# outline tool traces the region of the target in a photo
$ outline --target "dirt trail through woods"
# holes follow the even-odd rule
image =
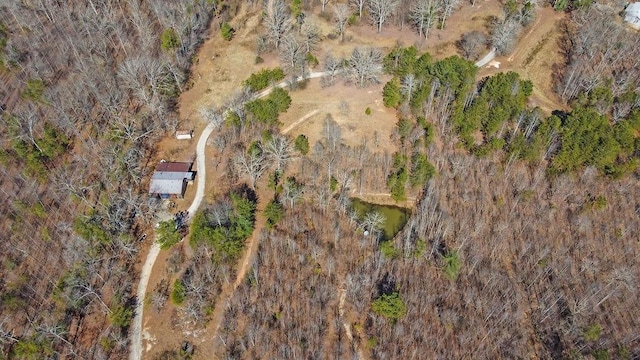
[[[313,116],[319,113],[320,111],[319,109],[315,109],[302,117],[282,130],[282,134],[286,134],[292,130],[294,128],[298,126]]]
[[[242,283],[253,260],[257,253],[259,240],[266,221],[263,215],[263,211],[267,203],[267,196],[259,196],[259,201],[256,208],[256,220],[254,230],[246,245],[246,249],[240,262],[236,278],[234,282],[224,287],[215,303],[213,312],[205,333],[201,336],[202,343],[209,342],[213,342],[213,348],[208,349],[210,345],[206,345],[203,352],[201,351],[196,358],[217,358],[215,345],[218,332],[223,321],[225,313],[236,289]]]
[[[339,316],[342,320],[342,324],[346,335],[349,340],[357,353],[360,360],[366,359],[362,350],[359,345],[357,341],[355,341],[351,331],[351,325],[348,321],[344,316],[344,307],[346,296],[346,290],[344,287],[340,287],[338,293],[339,291]]]
[[[215,308],[212,314],[211,319],[207,327],[207,332],[202,335],[201,339],[204,341],[215,341],[226,311],[228,304],[239,285],[243,282],[250,267],[257,253],[259,240],[266,221],[263,211],[267,203],[268,196],[262,194],[259,198],[256,211],[256,222],[254,230],[246,245],[246,250],[240,262],[236,278],[232,285],[228,285],[224,287],[215,304]],[[314,110],[293,123],[281,131],[284,135],[285,134],[319,112],[319,110]],[[382,197],[390,200],[391,193],[364,193],[357,196],[374,201],[376,197]],[[282,87],[288,84],[287,82],[282,82],[260,93],[257,97],[264,97],[275,87]],[[343,321],[344,326],[349,338],[353,342],[349,324]],[[325,72],[323,73],[312,73],[309,78],[329,75]],[[415,198],[407,198],[406,204],[412,206],[415,204]],[[341,294],[340,303],[342,308],[346,292]],[[214,354],[216,349],[214,344],[213,352],[207,354],[207,356],[216,358]],[[364,358],[362,351],[355,345],[362,360]]]
[[[233,284],[229,284],[223,288],[215,304],[215,307],[206,331],[201,338],[205,341],[215,341],[220,327],[224,318],[224,314],[227,308],[227,304],[231,299],[237,288],[243,281],[257,253],[258,245],[266,220],[263,215],[263,211],[267,203],[267,194],[258,197],[259,201],[256,208],[256,221],[254,230],[246,245],[246,249],[240,262],[237,271],[237,275]],[[276,87],[283,88],[289,85],[290,81],[284,81],[266,89],[256,95],[255,98],[265,97]],[[298,82],[314,78],[319,78],[330,74],[330,72],[312,72],[307,77],[297,79]],[[210,358],[215,356],[215,347],[211,353],[205,354]],[[305,120],[303,117],[301,122]]]

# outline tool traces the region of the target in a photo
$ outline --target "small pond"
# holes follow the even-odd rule
[[[382,205],[369,203],[357,198],[352,198],[352,205],[357,214],[361,217],[370,212],[375,211],[379,212],[385,217],[385,221],[382,240],[384,241],[392,239],[405,225],[411,213],[411,209],[390,205]]]

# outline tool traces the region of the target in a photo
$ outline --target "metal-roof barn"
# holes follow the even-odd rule
[[[149,190],[149,194],[163,198],[177,197],[182,198],[186,189],[187,184],[195,179],[195,173],[190,170],[192,163],[169,163],[165,162],[158,165],[151,179]]]

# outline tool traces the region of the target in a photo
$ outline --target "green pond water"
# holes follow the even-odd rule
[[[383,240],[389,240],[404,227],[411,213],[411,209],[389,205],[383,205],[368,203],[356,198],[352,198],[352,206],[358,214],[361,217],[370,212],[376,211],[382,214],[386,218],[383,231]]]

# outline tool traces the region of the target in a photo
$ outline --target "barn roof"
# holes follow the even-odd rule
[[[155,171],[152,177],[152,180],[179,180],[181,181],[185,179],[188,180],[193,180],[193,177],[194,173],[192,172],[183,172],[163,171]]]
[[[179,180],[175,179],[152,179],[150,185],[149,190],[149,194],[161,194],[178,195],[182,195],[184,186],[184,180],[182,179]]]
[[[167,194],[174,195],[172,194],[182,195],[184,188],[184,180],[194,180],[194,172],[178,172],[156,171],[152,176],[149,188],[149,194]]]
[[[162,162],[156,165],[156,171],[162,172],[166,171],[167,172],[189,172],[191,169],[192,163],[184,162]]]

